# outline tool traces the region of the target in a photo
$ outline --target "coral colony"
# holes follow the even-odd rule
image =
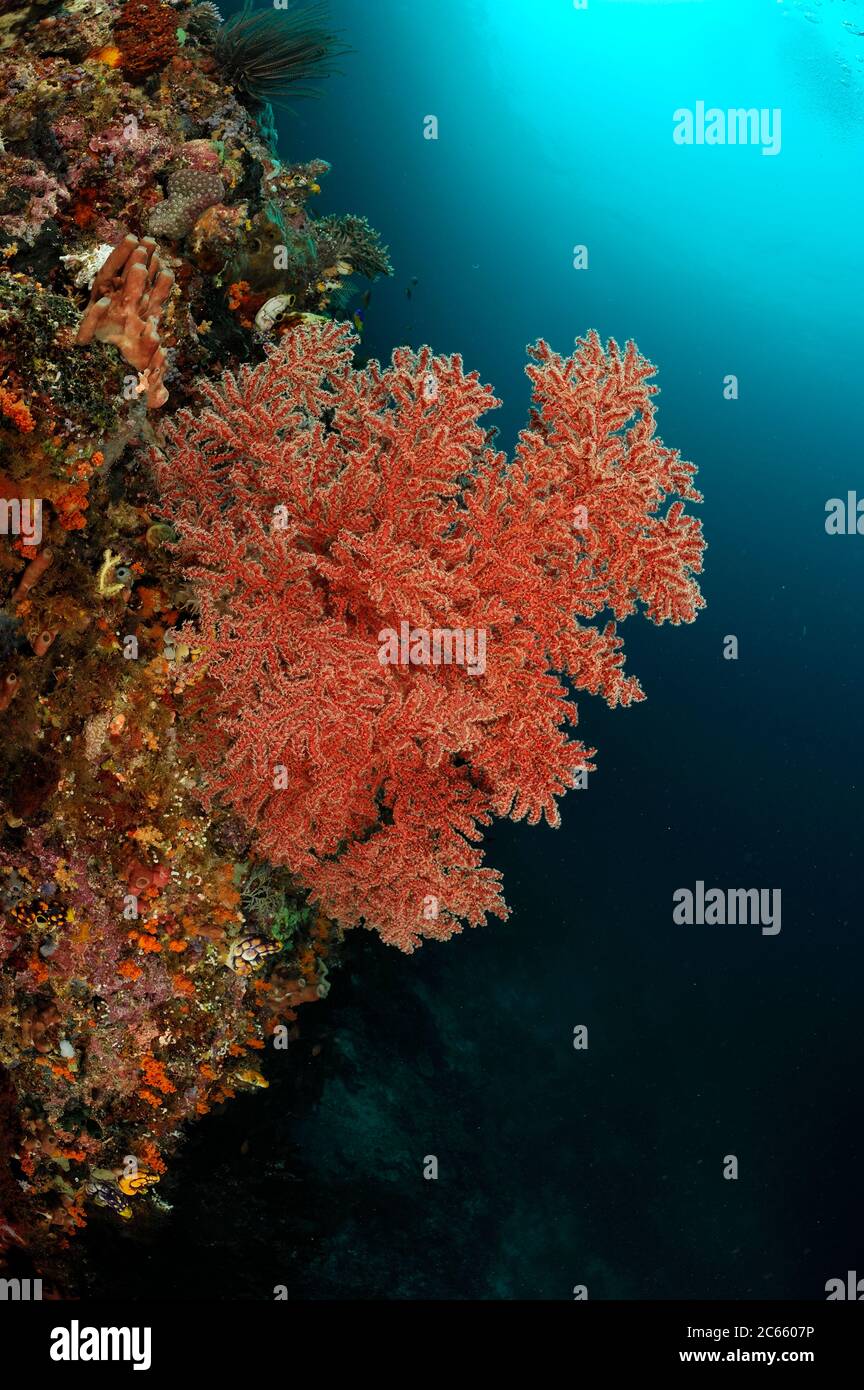
[[[590,331],[565,359],[542,341],[530,351],[533,410],[511,461],[494,450],[484,418],[499,402],[459,358],[397,348],[389,365],[358,365],[354,312],[366,280],[391,273],[386,248],[362,215],[315,216],[325,161],[296,164],[275,143],[271,103],[290,99],[327,72],[337,47],[318,14],[269,9],[223,24],[214,4],[4,1],[0,16],[0,820],[0,1249],[58,1284],[87,1221],[147,1222],[168,1204],[172,1162],[189,1121],[266,1082],[265,1050],[291,1043],[299,1006],[323,996],[345,931],[363,925],[403,951],[506,914],[499,873],[483,864],[482,831],[495,816],[558,823],[558,799],[592,763],[593,750],[571,737],[574,689],[626,706],[644,695],[625,671],[616,623],[642,607],[652,622],[691,622],[700,606],[701,527],[685,511],[695,470],[656,438],[651,364]]]

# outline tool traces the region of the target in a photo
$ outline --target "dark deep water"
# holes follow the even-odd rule
[[[862,54],[860,5],[772,3],[625,5],[592,0],[587,16],[556,0],[443,0],[433,8],[392,0],[338,0],[332,10],[355,51],[320,101],[279,119],[284,157],[331,160],[320,211],[362,211],[390,242],[397,276],[373,291],[365,350],[381,356],[402,340],[462,354],[505,399],[501,440],[510,448],[527,406],[523,345],[542,333],[561,350],[587,328],[636,341],[659,368],[661,437],[699,464],[707,538],[706,609],[694,627],[656,630],[634,618],[624,626],[629,668],[642,678],[647,703],[612,713],[588,696],[580,701],[581,735],[598,749],[598,772],[565,802],[561,830],[501,825],[488,837],[489,861],[504,870],[511,920],[404,957],[355,932],[327,1002],[301,1012],[302,1042],[265,1062],[272,1086],[200,1124],[164,1193],[175,1211],[149,1245],[96,1220],[87,1235],[92,1292],[100,1296],[268,1299],[278,1284],[293,1298],[569,1299],[578,1283],[594,1298],[824,1298],[825,1280],[862,1266],[860,731],[862,537],[825,535],[825,500],[864,487],[860,435]],[[670,139],[672,110],[700,100],[783,109],[783,152],[771,159],[752,149],[676,149]],[[752,926],[675,926],[671,894],[696,884],[782,889],[782,932],[771,938]],[[590,245],[591,271],[572,271],[573,243]],[[438,143],[421,139],[428,111],[442,118]],[[740,400],[723,400],[723,376],[739,375]],[[727,634],[740,638],[739,661],[722,659]],[[723,1180],[724,1155],[738,1157],[739,1180]],[[573,1050],[575,1026],[588,1026],[588,1051]],[[438,1181],[423,1180],[425,1156],[438,1157]]]

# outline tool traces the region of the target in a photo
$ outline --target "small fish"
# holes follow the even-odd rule
[[[246,1069],[234,1073],[231,1079],[236,1083],[256,1088],[269,1088],[269,1082],[261,1073],[251,1069]]]
[[[353,316],[353,323],[357,332],[362,335],[365,325],[365,316],[362,311],[358,309]]]
[[[124,1175],[118,1179],[118,1186],[122,1192],[128,1196],[134,1196],[160,1181],[159,1175],[141,1170],[131,1175]]]
[[[96,1200],[98,1204],[107,1207],[126,1221],[133,1216],[132,1210],[117,1187],[101,1180],[92,1179],[86,1185],[86,1192]]]
[[[241,976],[249,976],[263,963],[267,956],[280,952],[283,945],[278,941],[268,940],[257,935],[248,935],[231,942],[226,963],[233,972]]]

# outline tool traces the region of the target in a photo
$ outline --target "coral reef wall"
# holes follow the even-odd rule
[[[656,438],[650,366],[636,350],[586,336],[566,360],[541,343],[531,352],[534,410],[512,462],[496,451],[481,418],[497,401],[460,360],[397,349],[390,366],[358,365],[350,322],[363,282],[391,272],[386,246],[361,214],[314,216],[326,162],[293,164],[274,149],[272,113],[265,103],[326,75],[335,41],[286,14],[225,27],[210,3],[33,3],[0,5],[0,966],[0,1094],[7,1122],[0,1162],[0,1248],[61,1282],[72,1236],[89,1220],[154,1220],[170,1198],[171,1162],[188,1121],[267,1081],[261,1051],[290,1044],[299,1005],[321,998],[345,928],[363,924],[405,950],[505,912],[498,873],[482,864],[481,831],[495,815],[558,822],[557,801],[594,755],[565,731],[576,722],[573,688],[627,705],[643,693],[625,673],[616,622],[642,607],[652,621],[691,621],[700,606],[701,530],[684,512],[694,470]]]
[[[264,347],[316,315],[345,316],[360,273],[388,273],[387,251],[362,217],[314,219],[310,211],[327,163],[292,164],[275,154],[266,109],[239,97],[214,56],[221,24],[213,5],[72,3],[0,6],[0,687],[0,1058],[4,1098],[0,1246],[11,1258],[26,1246],[39,1269],[51,1273],[71,1235],[95,1214],[121,1221],[156,1213],[165,1202],[165,1173],[185,1122],[245,1090],[267,1084],[259,1062],[265,1039],[287,1045],[299,1004],[321,997],[338,928],[311,907],[288,869],[270,866],[236,816],[201,806],[199,765],[176,734],[182,721],[188,651],[170,640],[171,626],[196,614],[198,600],[171,552],[177,533],[164,517],[142,449],[158,440],[161,415],[196,397],[198,380],[264,357]]]

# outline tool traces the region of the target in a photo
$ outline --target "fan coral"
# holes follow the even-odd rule
[[[231,19],[219,30],[214,50],[217,61],[225,75],[239,90],[256,103],[284,104],[290,97],[317,95],[315,88],[308,85],[309,81],[331,75],[331,59],[345,49],[324,26],[324,7],[314,4],[301,9],[239,14]]]
[[[114,40],[120,51],[119,65],[131,78],[140,80],[162,69],[178,50],[177,17],[168,6],[157,0],[127,0],[114,27]]]
[[[379,276],[388,276],[393,274],[388,248],[382,244],[380,236],[364,217],[349,214],[343,216],[329,215],[313,223],[311,227],[323,264],[345,261],[366,278],[373,280]]]
[[[620,620],[643,605],[651,621],[691,622],[703,602],[693,575],[701,570],[703,542],[699,523],[684,513],[684,500],[700,501],[692,485],[693,467],[655,438],[653,367],[636,350],[588,335],[565,361],[541,341],[528,368],[536,404],[511,464],[491,447],[478,418],[500,403],[459,360],[400,348],[387,369],[351,367],[355,337],[340,325],[295,328],[262,365],[200,388],[207,405],[198,415],[184,410],[166,430],[166,456],[153,452],[165,510],[180,532],[179,555],[200,597],[200,630],[185,633],[205,659],[196,747],[211,789],[258,830],[261,852],[301,876],[325,912],[350,926],[362,915],[388,941],[410,952],[424,935],[439,939],[505,911],[498,874],[482,865],[481,830],[496,815],[559,824],[557,801],[594,753],[563,731],[577,719],[559,674],[614,706],[645,698],[636,679],[625,675],[615,623],[591,624],[604,609]],[[437,665],[428,634],[477,639],[485,661],[459,663],[459,642]]]

